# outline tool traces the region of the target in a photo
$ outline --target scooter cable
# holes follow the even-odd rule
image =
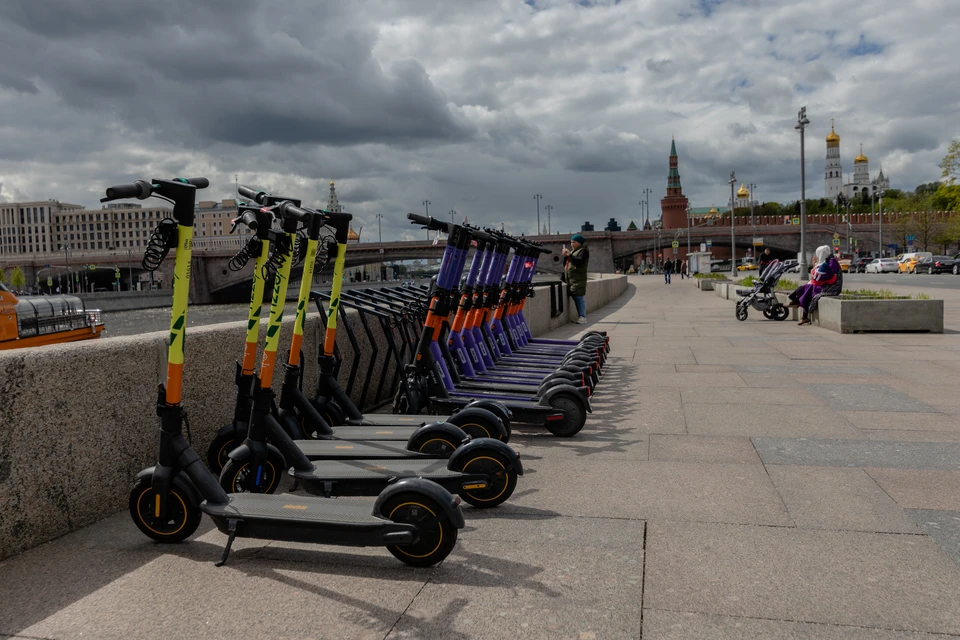
[[[178,225],[176,220],[168,217],[161,220],[153,231],[147,245],[141,264],[144,269],[152,272],[158,269],[164,258],[176,242]]]

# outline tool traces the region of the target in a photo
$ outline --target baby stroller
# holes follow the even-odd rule
[[[760,275],[753,289],[738,289],[737,294],[742,297],[736,302],[736,318],[741,321],[746,321],[748,314],[748,308],[752,307],[761,312],[768,319],[782,321],[789,317],[789,309],[779,302],[774,292],[777,284],[783,275],[792,265],[774,259]]]

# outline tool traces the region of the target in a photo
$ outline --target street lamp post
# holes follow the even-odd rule
[[[540,193],[534,194],[534,198],[537,204],[537,226],[534,235],[539,235],[540,231],[540,210],[539,203],[543,196]]]
[[[378,242],[382,244],[382,232],[381,221],[384,216],[378,213],[379,214],[374,215],[378,222]],[[380,279],[383,280],[385,275],[385,270],[382,261],[379,264]],[[382,255],[383,249],[381,246],[380,251]]]
[[[735,172],[731,171],[729,182],[731,191],[731,205],[730,209],[731,217],[731,280],[736,276],[735,238],[735,193],[734,188],[736,179],[735,178]]]
[[[551,214],[553,206],[549,204],[545,206],[545,210],[548,216],[548,235],[552,235]]]
[[[805,202],[805,160],[804,137],[805,127],[810,124],[806,116],[806,108],[804,105],[798,113],[798,121],[794,128],[800,132],[801,187],[800,216],[800,254],[798,262],[800,274],[799,278],[801,282],[807,279],[808,274],[806,261],[805,244],[805,215],[806,211]]]
[[[132,249],[127,248],[128,262],[128,279],[129,283],[130,291],[134,291],[134,286],[132,278]]]
[[[692,208],[688,205],[686,210],[687,220],[687,253],[686,257],[689,265],[689,256],[691,249],[690,231],[691,227],[691,212]]]
[[[755,197],[755,193],[756,185],[751,182],[750,189],[750,202],[751,220],[751,224],[754,237],[756,234],[755,226],[754,209],[756,200]]]
[[[645,195],[644,201],[644,205],[646,210],[646,222],[649,223],[649,196],[652,192],[652,189],[646,188],[642,191]]]
[[[70,269],[69,264],[69,256],[68,251],[73,247],[69,244],[64,244],[63,248],[65,255],[66,268],[68,276],[68,292],[72,294],[73,292],[73,280]]]
[[[884,193],[884,189],[881,189],[878,194],[878,200],[879,206],[878,210],[879,230],[879,245],[880,257],[883,258],[883,251],[882,228],[882,200]]]
[[[454,224],[455,224],[455,217],[457,212],[455,210],[451,209],[449,213],[451,217],[451,223]]]
[[[429,205],[432,204],[429,200],[424,200],[422,204],[425,206],[425,214],[428,218],[429,216]],[[426,231],[427,237],[428,242],[430,238],[430,232],[428,228]]]

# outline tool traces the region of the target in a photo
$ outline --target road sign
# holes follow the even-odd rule
[[[794,217],[792,220],[792,224],[794,225],[798,225],[800,224],[800,220],[799,217]]]
[[[47,281],[47,286],[50,287],[51,287],[53,283],[52,279],[53,278],[48,276]]]
[[[88,266],[89,270],[91,270],[91,271],[96,269],[95,265],[91,265],[93,264],[89,265]]]
[[[907,235],[906,238],[906,240],[912,243],[912,241],[916,239],[914,235]]]
[[[833,236],[834,239],[839,239],[840,237],[841,236],[837,233],[834,233]]]
[[[834,238],[832,241],[833,246],[838,247],[839,247],[840,243],[840,242],[839,238]]]
[[[707,248],[707,244],[705,243],[700,243],[700,251],[702,252],[706,252]]]
[[[119,269],[115,269],[114,276],[116,280],[119,280],[121,276]]]
[[[44,268],[50,268],[51,266],[50,264],[46,264],[45,263]]]
[[[706,242],[706,247],[708,248],[712,247],[712,240],[709,240],[709,238]]]
[[[908,246],[912,246],[914,245],[914,241],[912,238],[908,238],[907,243]]]
[[[763,238],[753,238],[753,246],[762,246],[763,242]]]
[[[673,240],[671,246],[675,249],[679,247],[679,243],[677,240]]]

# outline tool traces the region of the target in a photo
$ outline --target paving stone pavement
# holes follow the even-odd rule
[[[750,638],[925,639],[960,636],[960,398],[951,374],[960,370],[960,292],[937,290],[932,295],[946,297],[946,334],[845,335],[757,318],[736,322],[732,303],[700,291],[689,281],[631,276],[627,294],[590,316],[588,325],[566,325],[550,337],[571,338],[593,328],[608,331],[613,348],[586,427],[578,437],[563,440],[519,427],[513,442],[527,470],[510,502],[490,512],[464,507],[467,524],[450,559],[430,570],[408,569],[383,550],[237,540],[229,565],[213,567],[225,538],[207,523],[188,543],[161,547],[143,538],[124,512],[0,563],[0,637],[35,638],[245,637],[286,638],[556,638],[745,639]]]

